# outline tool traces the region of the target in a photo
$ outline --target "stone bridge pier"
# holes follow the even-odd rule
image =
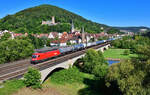
[[[108,49],[109,49],[110,45],[110,44],[107,45],[96,50],[101,50],[99,51],[103,52]]]

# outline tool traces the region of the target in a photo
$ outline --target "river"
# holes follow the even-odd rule
[[[107,63],[108,61],[109,65],[116,63],[120,63],[120,61],[118,60],[108,60]]]

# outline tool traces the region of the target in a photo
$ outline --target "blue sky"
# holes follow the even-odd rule
[[[27,8],[36,6],[42,4],[49,4],[57,6],[65,9],[75,13],[84,17],[89,20],[95,21],[96,22],[113,26],[146,26],[150,27],[150,0],[1,0],[0,3],[0,18],[1,18],[9,14],[13,14],[19,11]]]

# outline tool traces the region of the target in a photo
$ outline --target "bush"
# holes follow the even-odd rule
[[[41,88],[41,83],[40,85],[41,81],[40,78],[41,80],[41,75],[39,71],[38,70],[33,68],[29,68],[27,73],[25,73],[24,78],[24,82],[27,87],[31,87],[35,89],[37,88]]]
[[[59,72],[54,73],[51,77],[51,81],[55,83],[63,84],[67,83],[82,82],[83,78],[81,72],[77,69],[79,68],[73,67],[68,69],[67,69],[59,71]]]
[[[103,78],[107,73],[108,68],[108,64],[105,60],[103,56],[102,52],[98,51],[98,52],[93,49],[89,49],[86,53],[85,57],[83,59],[83,65],[81,70],[84,72],[92,74],[96,75],[95,76]]]
[[[124,53],[124,55],[129,55],[130,54],[130,50],[125,50]]]
[[[95,66],[92,72],[96,77],[104,78],[108,71],[107,68],[108,70],[108,66],[106,65],[99,65]]]

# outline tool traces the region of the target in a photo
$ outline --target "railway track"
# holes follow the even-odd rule
[[[26,67],[33,66],[33,64],[31,64],[28,62],[29,63],[19,64],[5,67],[0,69],[0,75],[6,75],[4,74],[10,73],[19,69],[22,69]]]
[[[42,63],[41,63],[34,65],[29,63],[31,62],[26,62],[23,64],[24,63],[19,64],[4,66],[5,67],[0,67],[0,82],[4,82],[3,81],[15,78],[19,78],[22,77],[25,72],[27,72],[29,66],[35,68],[40,69],[38,70],[43,70],[47,68],[61,63],[67,60],[71,59],[80,55],[84,54],[87,49],[90,49],[88,48],[80,51],[79,51],[71,53],[58,57],[54,59],[49,60]],[[107,43],[103,43],[103,44],[91,47],[89,48],[97,49],[106,45],[109,44],[108,41]]]
[[[10,68],[18,64],[23,64],[29,62],[30,62],[31,58],[27,58],[29,59],[21,60],[17,61],[4,64],[0,64],[0,70]]]

